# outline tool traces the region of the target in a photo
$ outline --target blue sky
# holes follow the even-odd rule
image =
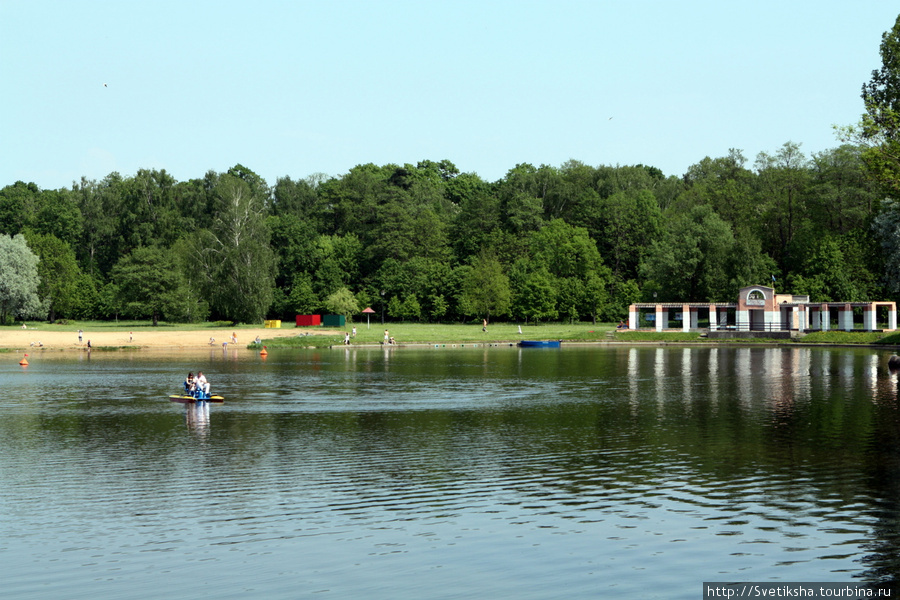
[[[759,151],[774,152],[787,141],[798,142],[806,155],[839,146],[832,126],[856,123],[862,111],[860,87],[880,65],[878,49],[882,33],[891,29],[900,9],[888,1],[565,1],[274,2],[98,0],[0,0],[0,187],[23,179],[46,189],[66,187],[79,178],[101,179],[114,170],[127,176],[142,168],[164,169],[182,181],[242,163],[273,184],[279,176],[301,179],[316,172],[336,176],[361,163],[387,164],[449,159],[460,169],[494,182],[518,163],[560,165],[572,158],[594,166],[645,163],[677,176],[706,156],[725,156],[730,148],[742,149],[751,164]]]

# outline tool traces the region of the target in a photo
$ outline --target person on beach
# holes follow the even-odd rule
[[[387,329],[384,332],[384,344],[388,344],[390,339],[389,333]]]

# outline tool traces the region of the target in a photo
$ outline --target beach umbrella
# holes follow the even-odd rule
[[[369,321],[370,315],[375,313],[375,311],[370,307],[366,307],[362,312],[362,313],[367,315],[367,329],[369,329]]]

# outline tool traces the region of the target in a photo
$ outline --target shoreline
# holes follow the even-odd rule
[[[123,349],[133,350],[158,349],[243,349],[258,336],[262,339],[267,339],[297,336],[296,331],[290,329],[258,328],[245,328],[233,330],[237,333],[237,343],[231,343],[232,330],[225,329],[217,330],[149,330],[142,328],[133,332],[123,331],[83,331],[81,343],[79,342],[77,329],[70,331],[52,331],[37,328],[0,330],[0,349],[28,351],[86,351],[90,342],[93,349]],[[336,331],[327,330],[315,333],[317,335],[337,335]],[[210,344],[210,338],[215,338],[214,342]]]
[[[0,350],[14,352],[38,352],[66,353],[87,351],[88,340],[94,350],[105,351],[188,350],[254,350],[247,347],[257,336],[263,341],[281,338],[294,338],[302,335],[339,337],[341,332],[337,330],[300,330],[293,328],[190,329],[184,330],[139,328],[134,331],[84,331],[79,344],[77,330],[61,331],[43,330],[40,326],[26,329],[0,329]],[[623,345],[684,346],[799,346],[869,348],[895,352],[900,346],[887,344],[789,341],[740,341],[732,339],[695,341],[641,340],[607,339],[562,341],[565,346],[619,346]],[[409,341],[386,346],[379,342],[369,341],[347,345],[340,343],[307,346],[319,348],[386,348],[411,347],[456,348],[516,346],[519,339],[470,340]],[[237,333],[237,344],[231,342],[231,333]],[[275,342],[273,349],[283,347]],[[216,340],[210,344],[211,337]]]

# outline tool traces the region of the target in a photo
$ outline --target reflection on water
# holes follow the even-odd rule
[[[708,348],[600,347],[555,349],[475,348],[278,351],[264,359],[232,351],[148,359],[143,354],[96,354],[89,360],[38,356],[24,373],[19,365],[0,367],[5,396],[0,399],[0,575],[11,598],[141,597],[146,589],[183,598],[222,596],[293,598],[312,595],[341,598],[559,597],[696,598],[703,580],[894,581],[898,572],[898,483],[900,477],[897,381],[886,369],[887,356],[870,350],[719,347]],[[167,400],[184,372],[200,368],[227,403],[180,406]]]
[[[206,402],[190,404],[185,406],[185,418],[188,429],[202,435],[207,435],[209,428],[210,410],[210,403]]]

